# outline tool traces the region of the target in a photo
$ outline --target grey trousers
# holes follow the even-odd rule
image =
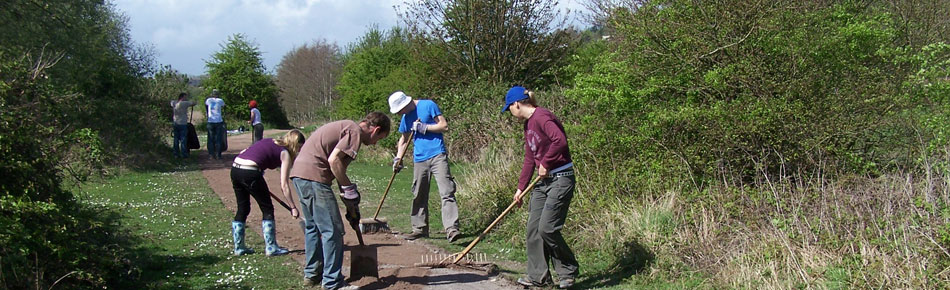
[[[579,266],[575,256],[564,239],[561,233],[575,189],[575,176],[564,176],[543,179],[537,183],[530,196],[530,212],[527,224],[526,234],[527,266],[526,272],[529,278],[533,281],[541,283],[551,280],[548,263],[552,262],[559,279],[572,279],[577,277]]]
[[[447,231],[453,229],[457,231],[459,227],[458,218],[458,208],[455,196],[456,188],[456,184],[453,177],[450,172],[447,155],[444,153],[422,162],[418,162],[414,163],[413,181],[412,190],[414,197],[411,210],[411,222],[414,233],[428,233],[429,226],[428,219],[428,204],[430,184],[430,179],[434,176],[438,187],[441,200],[441,213],[443,227]]]

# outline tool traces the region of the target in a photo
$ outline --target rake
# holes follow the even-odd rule
[[[418,267],[426,267],[435,268],[446,267],[452,265],[456,265],[468,267],[485,267],[484,263],[478,263],[477,261],[469,260],[462,261],[466,256],[493,228],[495,226],[516,206],[516,202],[513,200],[509,206],[477,237],[460,253],[450,255],[439,261],[432,261],[414,264]],[[538,176],[529,184],[525,190],[520,193],[518,200],[523,199],[531,190],[542,177]]]
[[[273,193],[269,191],[268,193],[281,205],[290,212],[292,213],[292,211],[291,207]],[[301,220],[299,220],[298,223],[302,231],[306,231],[305,223]]]
[[[392,185],[395,177],[398,172],[394,171],[385,190],[384,194],[381,199],[373,217],[359,220],[359,231],[363,233],[378,233],[383,232],[385,233],[392,232],[388,226],[388,222],[386,218],[379,218],[378,215]],[[413,139],[414,131],[409,134],[409,139],[403,152],[399,157],[400,163],[408,150],[409,146]]]

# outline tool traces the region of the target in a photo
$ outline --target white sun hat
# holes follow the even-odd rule
[[[390,108],[391,113],[396,114],[408,105],[412,100],[412,98],[401,91],[397,91],[390,95],[388,100]]]

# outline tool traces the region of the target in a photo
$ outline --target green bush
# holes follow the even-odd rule
[[[132,240],[119,231],[117,222],[105,212],[80,206],[71,192],[63,190],[64,181],[80,182],[101,170],[104,147],[96,131],[86,128],[56,128],[57,104],[70,101],[70,93],[57,90],[46,77],[43,71],[32,67],[34,60],[25,58],[11,60],[0,51],[0,98],[0,147],[0,152],[4,157],[0,164],[0,214],[0,269],[0,288],[11,289],[48,288],[58,284],[65,288],[99,288],[107,281],[123,280],[137,273],[127,258]]]
[[[408,36],[399,27],[386,31],[373,27],[354,44],[347,47],[344,57],[344,65],[342,74],[336,88],[342,97],[336,101],[334,115],[338,119],[360,120],[369,112],[377,111],[387,113],[393,120],[393,128],[389,138],[380,141],[379,145],[386,148],[394,148],[398,138],[396,133],[399,125],[399,116],[389,114],[388,97],[394,92],[402,91],[416,99],[425,98],[435,93],[427,90],[420,85],[425,77],[422,67],[410,58],[409,52],[410,44]]]

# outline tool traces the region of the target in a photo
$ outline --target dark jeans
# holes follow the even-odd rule
[[[237,205],[237,209],[233,221],[245,222],[250,210],[250,201],[249,197],[253,196],[260,208],[262,215],[262,220],[274,220],[274,208],[269,191],[268,187],[263,177],[263,172],[256,170],[240,169],[232,167],[230,175]]]
[[[222,151],[223,145],[224,140],[221,138],[226,138],[225,133],[225,127],[223,121],[218,123],[208,123],[208,137],[207,146],[209,154],[214,158],[220,159]]]
[[[253,125],[253,131],[252,136],[253,134],[252,140],[252,144],[253,144],[262,139],[263,139],[264,125],[259,123],[260,124]]]
[[[527,274],[530,279],[536,282],[550,281],[549,262],[553,261],[554,267],[559,279],[572,279],[577,277],[579,266],[574,254],[568,246],[561,233],[575,189],[575,176],[564,176],[543,179],[537,183],[530,196],[530,212],[527,224],[526,236],[527,258]]]
[[[188,148],[187,139],[188,129],[187,124],[178,125],[174,123],[173,128],[173,145],[174,153],[176,157],[188,157],[190,151]]]

